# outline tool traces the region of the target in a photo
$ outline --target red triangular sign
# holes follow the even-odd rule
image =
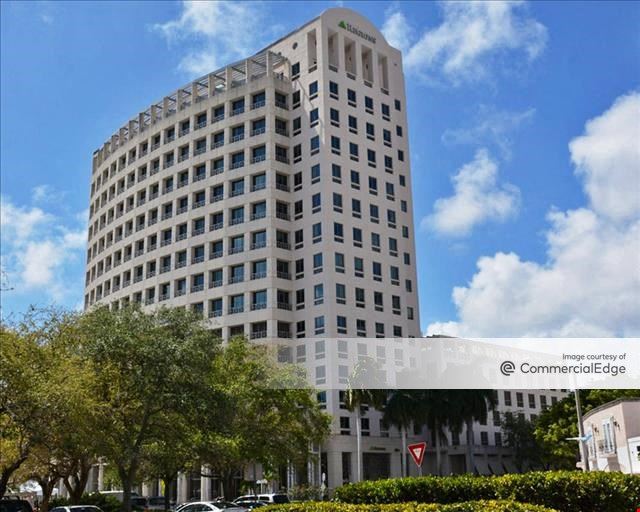
[[[424,457],[426,449],[426,442],[421,442],[413,444],[407,446],[407,448],[414,461],[418,467],[421,467]]]

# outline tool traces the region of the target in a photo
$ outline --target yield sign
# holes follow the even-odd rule
[[[407,446],[407,448],[414,461],[418,467],[421,467],[426,449],[426,442],[422,442],[413,444]]]

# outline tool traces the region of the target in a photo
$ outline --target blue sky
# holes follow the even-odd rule
[[[566,335],[585,336],[640,335],[640,152],[640,4],[632,2],[440,3],[400,2],[342,2],[372,20],[405,55],[422,326],[425,331],[473,336]],[[86,212],[92,152],[132,115],[189,80],[231,60],[242,57],[309,20],[337,2],[248,3],[115,2],[6,2],[1,2],[1,162],[3,287],[14,288],[2,294],[2,316],[23,311],[31,304],[77,307],[82,301]]]

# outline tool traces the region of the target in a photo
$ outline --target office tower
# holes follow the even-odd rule
[[[241,334],[260,342],[302,338],[411,337],[420,336],[406,100],[401,55],[369,21],[350,9],[333,8],[256,54],[215,71],[177,90],[130,119],[93,156],[85,305],[139,302],[148,307],[185,305],[200,312],[223,339]],[[338,391],[318,395],[335,417],[332,438],[320,450],[321,466],[310,470],[313,481],[335,487],[355,477],[354,415],[341,408]],[[399,437],[384,428],[376,411],[368,411],[361,418],[365,478],[400,474]],[[296,352],[296,361],[322,360],[322,342]],[[314,346],[318,353],[304,353]]]

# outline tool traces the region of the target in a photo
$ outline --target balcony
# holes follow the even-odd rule
[[[253,164],[261,162],[266,160],[266,155],[258,155],[251,158],[251,163]]]
[[[251,306],[251,310],[253,311],[257,310],[266,309],[267,305],[266,302],[258,302],[256,303],[252,303]]]
[[[232,143],[244,140],[244,133],[243,133],[231,137],[230,142]]]
[[[251,280],[261,279],[262,278],[266,278],[266,272],[256,272],[251,274]]]
[[[211,144],[211,150],[214,150],[223,146],[224,146],[224,141],[222,140],[220,141],[216,141]]]
[[[228,310],[228,314],[236,314],[244,312],[244,306],[238,306],[236,307],[230,307]]]
[[[250,250],[254,250],[266,247],[266,241],[259,241],[261,242],[256,242],[251,244],[250,248],[252,249]]]
[[[292,306],[290,303],[286,302],[279,302],[278,301],[277,306],[278,309],[287,310],[289,311],[292,310]]]
[[[252,136],[256,136],[262,134],[264,134],[266,131],[266,127],[261,127],[253,130],[251,130],[250,135]]]
[[[276,247],[282,249],[286,250],[290,250],[291,249],[291,245],[289,242],[281,241],[277,241],[276,243]]]
[[[213,310],[209,312],[209,318],[213,318],[222,316],[223,313],[222,310]]]
[[[199,284],[197,285],[193,285],[191,288],[191,293],[196,293],[204,290],[204,286],[203,284]]]
[[[250,334],[250,338],[253,339],[257,339],[266,338],[267,336],[267,331],[255,331]]]
[[[260,108],[265,106],[266,103],[265,100],[260,100],[252,103],[251,108],[253,110]]]

